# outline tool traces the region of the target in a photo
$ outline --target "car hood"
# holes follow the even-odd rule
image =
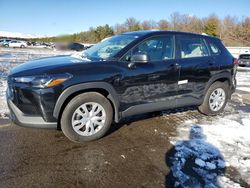
[[[35,69],[50,69],[65,66],[70,64],[81,63],[89,63],[89,61],[71,56],[67,55],[68,56],[56,56],[47,58],[43,58],[30,61],[27,62],[17,66],[10,71],[10,74],[14,74],[28,71],[31,71]]]

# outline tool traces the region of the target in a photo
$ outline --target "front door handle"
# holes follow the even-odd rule
[[[176,63],[169,65],[175,69],[173,70],[177,70],[180,69],[181,66],[177,63]]]

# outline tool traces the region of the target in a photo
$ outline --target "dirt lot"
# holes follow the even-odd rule
[[[140,116],[125,120],[119,124],[113,126],[112,131],[105,137],[97,141],[84,144],[77,144],[70,141],[59,131],[22,128],[14,125],[11,125],[7,119],[2,119],[0,129],[0,148],[1,154],[0,167],[0,187],[165,187],[165,179],[169,174],[170,169],[167,164],[166,157],[173,146],[168,138],[176,135],[176,126],[181,123],[189,119],[202,119],[207,117],[200,114],[195,109],[184,109],[183,113],[171,111],[164,115],[157,113]],[[237,170],[233,168],[228,168],[225,175],[242,186],[249,187],[245,181],[241,179]]]
[[[83,144],[76,144],[68,140],[60,131],[27,129],[11,125],[7,122],[1,124],[0,137],[1,147],[0,145],[1,156],[0,187],[17,187],[21,185],[24,187],[34,186],[39,187],[83,187],[83,185],[87,187],[162,187],[164,184],[164,178],[168,171],[165,161],[165,154],[171,147],[167,135],[174,134],[174,128],[166,126],[166,122],[159,117],[149,117],[144,120],[136,120],[132,123],[124,123],[114,126],[114,131],[104,138],[94,142]]]
[[[215,117],[208,117],[201,114],[194,108],[188,108],[142,115],[126,119],[118,124],[114,125],[108,135],[98,141],[81,144],[73,143],[66,138],[61,131],[24,128],[11,124],[7,118],[0,119],[0,187],[116,187],[171,187],[185,184],[189,187],[196,185],[212,187],[249,187],[250,161],[250,143],[248,134],[250,119],[250,93],[246,91],[248,81],[241,84],[243,90],[238,90],[227,107],[225,113]],[[193,129],[195,131],[194,138],[190,136]],[[203,129],[204,135],[199,131]],[[207,137],[206,141],[201,136]],[[207,154],[203,160],[203,154]]]

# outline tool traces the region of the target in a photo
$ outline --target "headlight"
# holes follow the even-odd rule
[[[65,81],[71,78],[72,76],[72,75],[67,73],[65,74],[48,75],[36,76],[31,76],[17,77],[13,78],[13,81],[17,83],[24,83],[29,85],[33,87],[40,88],[45,88],[52,87],[64,82]]]

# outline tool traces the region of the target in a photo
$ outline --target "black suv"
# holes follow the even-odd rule
[[[60,128],[69,139],[80,142],[93,140],[102,137],[109,129],[113,121],[117,122],[122,118],[132,115],[161,110],[186,106],[198,106],[199,111],[207,115],[215,115],[222,112],[228,100],[235,89],[236,85],[235,75],[237,62],[227,50],[219,39],[213,37],[181,32],[159,31],[140,31],[126,33],[114,36],[97,44],[83,52],[81,56],[62,56],[40,59],[20,65],[11,70],[8,79],[7,99],[11,114],[11,118],[16,124],[28,127],[51,128]]]

